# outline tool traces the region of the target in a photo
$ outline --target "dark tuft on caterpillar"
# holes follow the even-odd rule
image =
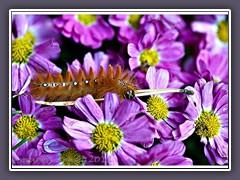
[[[134,76],[131,72],[123,71],[119,65],[115,66],[115,70],[110,64],[106,73],[102,66],[98,73],[94,74],[93,70],[91,67],[88,74],[79,69],[79,73],[73,74],[68,71],[64,78],[60,73],[56,76],[51,75],[50,73],[46,74],[37,74],[37,76],[31,80],[30,87],[30,94],[37,100],[44,100],[49,102],[70,101],[74,101],[80,97],[90,94],[96,99],[104,98],[105,94],[108,92],[117,93],[121,99],[132,99],[135,97],[136,83]]]

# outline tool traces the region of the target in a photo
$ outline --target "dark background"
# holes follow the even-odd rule
[[[0,116],[1,114],[0,123],[1,151],[0,155],[1,163],[0,165],[1,175],[5,179],[12,178],[20,179],[35,178],[33,179],[54,178],[62,179],[71,178],[79,178],[83,179],[88,178],[107,178],[122,179],[127,177],[137,179],[155,178],[162,179],[177,179],[181,173],[182,178],[195,178],[203,179],[207,177],[220,179],[236,179],[239,174],[237,165],[239,161],[239,139],[238,141],[239,133],[239,121],[237,117],[237,109],[239,109],[239,91],[237,81],[237,69],[239,67],[239,60],[238,56],[239,50],[238,44],[239,40],[239,25],[238,20],[239,14],[237,1],[231,0],[226,1],[215,0],[209,1],[205,0],[197,1],[184,0],[180,1],[169,0],[165,1],[161,0],[155,1],[151,1],[123,0],[114,2],[109,0],[88,0],[83,2],[71,0],[65,1],[52,1],[48,0],[34,1],[27,0],[17,1],[10,0],[6,1],[1,1],[0,8],[1,35],[0,40],[0,52],[1,56],[0,65],[1,70],[0,83],[1,101]],[[55,172],[41,173],[41,175],[37,172],[9,172],[8,141],[8,133],[9,117],[8,113],[9,105],[9,87],[8,89],[9,75],[8,47],[9,41],[9,9],[22,9],[20,8],[55,9],[102,9],[136,9],[151,9],[155,8],[160,9],[222,9],[231,9],[232,13],[231,37],[232,45],[231,49],[232,53],[230,61],[231,63],[231,71],[232,79],[230,79],[232,85],[231,89],[232,103],[232,109],[230,122],[232,127],[231,137],[232,136],[231,166],[232,172],[143,172],[79,172],[63,172]]]

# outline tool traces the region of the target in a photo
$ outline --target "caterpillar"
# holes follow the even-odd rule
[[[97,100],[103,100],[104,96],[107,92],[116,93],[122,99],[132,99],[136,96],[142,96],[160,93],[169,92],[177,92],[189,94],[193,93],[185,89],[163,89],[159,90],[145,89],[146,90],[137,89],[137,82],[133,74],[129,71],[123,71],[120,65],[116,65],[115,69],[110,65],[109,65],[106,73],[101,65],[98,74],[94,74],[93,68],[90,68],[89,73],[85,73],[81,68],[77,73],[74,74],[68,71],[64,78],[60,73],[56,76],[51,75],[50,73],[44,74],[37,74],[36,77],[31,80],[30,85],[30,93],[34,99],[39,100],[36,102],[40,104],[51,105],[71,105],[80,97],[90,94]],[[45,101],[38,101],[43,100]]]

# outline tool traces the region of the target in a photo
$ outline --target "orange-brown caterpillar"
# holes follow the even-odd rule
[[[68,71],[64,79],[60,73],[55,77],[49,73],[44,76],[37,74],[36,78],[32,79],[30,85],[30,93],[36,100],[43,99],[48,102],[73,101],[90,93],[95,99],[104,98],[105,93],[110,92],[118,94],[120,98],[125,99],[125,98],[130,99],[135,98],[136,82],[133,75],[129,72],[124,72],[118,64],[114,70],[110,64],[108,67],[107,73],[105,73],[103,67],[100,67],[99,74],[95,75],[91,67],[88,74],[84,73],[81,69],[77,74],[73,74]]]

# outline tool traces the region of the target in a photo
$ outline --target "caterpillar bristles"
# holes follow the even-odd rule
[[[136,94],[135,95],[136,97],[152,95],[166,93],[181,93],[189,95],[193,95],[195,93],[191,90],[183,89],[175,89],[167,88],[165,89],[146,89],[136,90]],[[55,102],[50,102],[40,101],[36,101],[37,104],[47,105],[60,106],[67,106],[74,105],[75,101],[71,101]],[[102,101],[105,99],[103,98],[99,99],[95,99],[95,101]]]

